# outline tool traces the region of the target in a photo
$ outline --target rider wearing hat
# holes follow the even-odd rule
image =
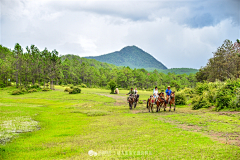
[[[167,95],[166,99],[168,103],[169,102],[169,98],[172,92],[170,88],[170,86],[168,86],[165,92],[166,92],[166,97]]]
[[[132,87],[128,94],[125,95],[131,95],[136,93],[134,92],[133,89]]]

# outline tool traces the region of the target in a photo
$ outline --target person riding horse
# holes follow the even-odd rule
[[[132,87],[128,94],[125,94],[130,96],[127,98],[127,101],[129,101],[129,97],[135,94],[135,91],[134,93],[133,89]]]
[[[170,100],[170,96],[172,92],[170,88],[170,86],[168,86],[165,92],[166,92],[166,100],[168,104]]]
[[[135,88],[134,93],[137,97],[137,103],[139,99],[139,94],[136,93],[138,93],[137,88]]]
[[[159,95],[158,94],[158,90],[157,85],[153,91],[153,97],[155,103],[156,101],[156,97],[157,99]]]

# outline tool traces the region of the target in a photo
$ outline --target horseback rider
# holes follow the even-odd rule
[[[130,89],[132,90],[128,91],[130,92],[125,95],[130,95],[131,97],[132,94],[136,94],[135,93],[133,90],[133,88]]]
[[[133,88],[130,89],[132,90],[128,91],[130,92],[125,95],[129,95],[129,97],[128,96],[127,101],[129,101],[129,98],[131,96],[136,93],[133,91]]]
[[[135,88],[134,93],[136,96],[137,94],[137,102],[139,99],[139,94],[136,93],[138,93],[137,88]]]
[[[170,96],[172,92],[170,88],[170,86],[168,86],[165,92],[166,92],[166,99],[169,104],[170,98]]]
[[[156,98],[158,98],[158,90],[157,85],[153,91],[153,98],[156,103]]]

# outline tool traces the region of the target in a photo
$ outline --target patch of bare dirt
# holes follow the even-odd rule
[[[225,112],[227,111],[223,112],[216,112],[220,115],[225,115],[230,116],[234,114],[240,114],[240,112],[238,111],[231,111]]]
[[[100,95],[112,98],[116,100],[117,101],[113,104],[117,106],[126,105],[127,103],[127,97],[121,96],[119,96],[115,94],[109,94],[111,95],[103,94],[98,94]]]

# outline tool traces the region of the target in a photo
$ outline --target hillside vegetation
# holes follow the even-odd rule
[[[70,60],[75,60],[79,61],[80,64],[84,63],[99,69],[100,68],[106,68],[110,69],[119,68],[121,68],[116,66],[116,65],[111,64],[98,61],[94,59],[87,59],[83,57],[80,57],[76,55],[72,55],[68,54],[69,55],[65,55],[61,56],[61,60],[63,61],[67,59]]]
[[[169,69],[163,69],[165,70],[161,69],[157,69],[157,71],[163,73],[167,74],[170,73],[181,74],[185,74],[189,75],[190,74],[194,74],[198,72],[199,71],[198,69],[188,68],[173,68]],[[154,68],[148,68],[147,70],[151,72],[155,70]]]
[[[240,72],[240,42],[237,38],[237,40],[234,44],[229,40],[225,40],[222,46],[218,47],[217,51],[214,53],[213,58],[210,58],[206,66],[200,69],[196,74],[197,81],[203,83],[197,83],[195,90],[195,94],[192,102],[193,106],[193,109],[206,108],[210,107],[214,107],[217,111],[225,109],[225,110],[229,110],[240,111],[240,82],[239,78]]]
[[[147,68],[162,69],[167,69],[167,67],[157,60],[152,56],[150,54],[135,46],[128,46],[118,51],[100,56],[92,57],[85,57],[88,59],[95,59],[101,62],[104,62],[116,65],[117,66],[123,66],[127,67],[128,66],[133,69],[135,68],[138,69],[143,68],[147,70],[149,69]]]
[[[111,64],[103,63],[93,59],[88,59],[73,55],[59,56],[57,50],[49,51],[45,49],[41,52],[34,44],[27,48],[26,46],[27,52],[23,52],[23,48],[18,44],[16,44],[13,51],[10,50],[0,45],[0,87],[5,87],[12,84],[9,82],[14,82],[16,87],[23,86],[27,89],[29,85],[35,85],[36,83],[47,88],[50,81],[50,88],[54,90],[54,85],[59,84],[64,85],[69,84],[80,85],[84,84],[88,87],[98,87],[107,88],[109,83],[111,80],[115,82],[117,87],[125,88],[136,87],[152,90],[155,85],[160,86],[161,89],[165,89],[169,84],[178,90],[185,87],[194,87],[196,82],[195,76],[194,74],[186,75],[187,74],[177,75],[174,73],[165,74],[157,71],[149,72],[144,69],[132,69],[128,67],[118,67]]]

